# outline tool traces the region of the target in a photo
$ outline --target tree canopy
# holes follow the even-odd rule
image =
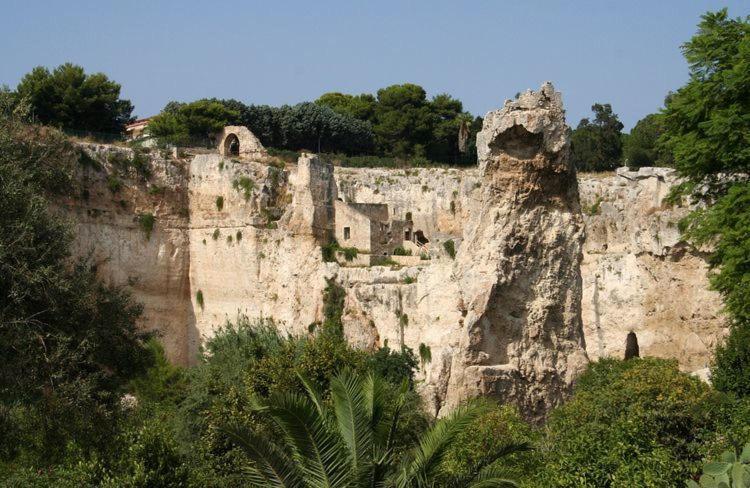
[[[708,245],[714,249],[708,261],[712,267],[711,284],[722,294],[727,312],[733,324],[730,337],[724,346],[718,348],[712,375],[717,378],[717,387],[743,395],[750,394],[750,344],[744,338],[750,336],[750,201],[750,183],[747,176],[750,171],[750,17],[731,19],[725,9],[705,14],[694,37],[682,46],[690,68],[690,80],[668,98],[663,114],[664,132],[659,141],[673,154],[676,168],[689,182],[681,188],[693,190],[693,198],[701,199],[706,206],[690,215],[682,224],[688,238],[698,245]]]
[[[663,118],[662,114],[650,114],[638,121],[623,142],[623,155],[624,163],[631,168],[636,169],[641,167],[656,166],[671,166],[673,163],[670,153],[658,144],[660,136],[664,133]]]
[[[87,262],[73,259],[69,251],[72,235],[69,225],[48,208],[50,195],[70,195],[73,172],[79,164],[80,150],[69,144],[58,131],[38,126],[25,126],[4,119],[0,124],[0,295],[3,299],[0,309],[0,355],[3,359],[0,377],[0,451],[7,456],[22,455],[44,464],[53,462],[72,448],[84,450],[106,443],[116,413],[119,389],[148,364],[148,356],[143,346],[145,335],[136,329],[135,322],[142,310],[123,290],[106,286],[100,282]]]
[[[50,72],[46,67],[37,67],[23,77],[16,89],[19,96],[26,99],[30,103],[33,117],[41,123],[67,129],[113,133],[120,133],[132,119],[133,106],[130,101],[120,98],[121,86],[102,73],[86,74],[82,67],[66,62]]]
[[[474,136],[481,128],[481,117],[477,124],[473,117],[464,110],[461,102],[447,94],[438,94],[429,100],[424,89],[418,85],[408,83],[399,85],[392,85],[378,90],[376,96],[369,94],[352,95],[333,92],[322,95],[315,103],[330,107],[340,113],[348,114],[371,124],[375,137],[375,151],[377,155],[404,158],[419,157],[438,162],[454,164],[471,164],[475,162]],[[471,143],[466,147],[459,147],[459,133],[463,124],[468,131]]]
[[[577,169],[583,171],[598,171],[613,170],[621,164],[622,148],[622,142],[621,131],[624,127],[612,109],[611,104],[602,104],[596,103],[590,108],[594,114],[593,122],[587,118],[582,119],[572,134],[571,140],[572,146],[571,158]]]
[[[155,116],[149,121],[148,130],[151,135],[175,144],[186,144],[203,140],[207,141],[209,137],[219,132],[227,125],[233,125],[239,122],[240,113],[220,102],[208,100],[199,100],[191,103],[170,102],[159,115]]]
[[[750,24],[747,19],[732,19],[728,17],[727,9],[703,15],[697,34],[681,47],[690,68],[690,80],[669,97],[663,117],[665,128],[663,143],[673,153],[676,167],[683,175],[698,179],[719,174],[750,173]]]

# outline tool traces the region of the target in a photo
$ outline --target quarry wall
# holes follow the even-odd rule
[[[310,154],[281,170],[260,157],[237,159],[209,153],[175,160],[152,155],[153,176],[122,175],[124,185],[114,193],[110,183],[114,168],[107,163],[108,152],[128,150],[88,144],[87,150],[102,161],[103,168],[81,170],[88,198],[60,202],[77,226],[76,252],[91,255],[104,279],[127,286],[144,305],[143,327],[159,331],[170,358],[185,365],[195,360],[202,339],[239,313],[252,317],[273,317],[282,330],[305,335],[310,324],[322,320],[322,294],[326,278],[334,278],[346,291],[343,321],[348,340],[362,347],[406,345],[417,351],[422,344],[432,349],[432,361],[420,368],[421,391],[433,413],[439,414],[469,396],[486,393],[517,402],[530,417],[538,417],[561,400],[588,359],[623,355],[627,333],[636,332],[642,355],[676,358],[685,371],[703,371],[714,347],[726,332],[719,296],[708,289],[705,256],[680,240],[676,222],[690,210],[664,205],[664,198],[676,180],[671,170],[650,168],[614,174],[578,175],[577,184],[562,155],[567,141],[557,130],[561,119],[554,89],[529,94],[528,104],[498,113],[495,127],[506,127],[488,136],[486,160],[478,168],[364,169],[334,168]],[[429,258],[403,257],[402,265],[372,266],[360,259],[351,263],[323,262],[320,247],[336,228],[336,208],[346,203],[387,204],[391,219],[408,220],[428,238]],[[552,151],[529,152],[539,141],[515,133],[517,125],[556,142]],[[510,130],[514,138],[528,139],[520,149],[504,140]],[[153,214],[154,228],[147,233],[139,216]],[[457,250],[455,260],[445,251],[444,242],[451,240]]]

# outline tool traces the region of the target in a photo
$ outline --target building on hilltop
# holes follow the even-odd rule
[[[151,118],[151,117],[136,120],[133,122],[125,126],[125,132],[127,140],[134,140],[139,138],[145,135],[145,131]]]

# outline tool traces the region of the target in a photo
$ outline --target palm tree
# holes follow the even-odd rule
[[[340,488],[369,487],[418,488],[434,486],[441,460],[452,440],[483,411],[484,407],[474,404],[464,406],[436,422],[403,457],[394,451],[394,442],[408,387],[404,381],[392,415],[386,414],[384,380],[371,374],[364,377],[344,372],[331,380],[331,406],[327,405],[318,391],[302,377],[307,394],[291,393],[274,394],[267,400],[255,400],[254,409],[269,417],[283,435],[276,440],[247,429],[231,428],[225,431],[246,453],[253,463],[249,466],[249,478],[253,486],[288,488]],[[466,480],[453,480],[450,485],[476,488],[515,487],[515,483],[500,476],[500,470],[488,465]],[[498,456],[527,448],[521,445],[512,445]]]

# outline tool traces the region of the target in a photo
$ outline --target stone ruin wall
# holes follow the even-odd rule
[[[432,348],[432,362],[420,371],[423,394],[434,414],[474,394],[489,393],[513,399],[536,415],[561,399],[584,360],[576,344],[584,345],[589,358],[623,355],[626,335],[631,330],[637,333],[642,355],[677,358],[683,370],[696,371],[706,368],[713,348],[725,332],[718,294],[707,290],[705,257],[680,241],[675,224],[688,210],[663,206],[662,200],[675,179],[669,170],[649,169],[634,173],[578,176],[581,214],[559,220],[543,215],[548,227],[541,235],[558,236],[556,224],[582,218],[581,304],[583,336],[577,337],[573,318],[566,319],[566,342],[524,358],[535,338],[510,334],[492,326],[504,312],[503,306],[477,305],[476,297],[498,293],[496,287],[470,289],[482,280],[467,277],[465,270],[479,264],[485,279],[503,260],[500,243],[472,239],[478,229],[476,217],[499,206],[513,214],[502,201],[488,202],[488,195],[502,193],[506,179],[480,174],[483,169],[334,169],[310,156],[280,172],[259,158],[244,161],[208,154],[180,160],[154,158],[154,176],[148,183],[132,177],[117,195],[107,189],[107,171],[85,170],[81,177],[88,189],[89,199],[61,202],[76,222],[78,254],[91,254],[103,277],[114,283],[128,285],[145,308],[143,326],[159,330],[170,358],[185,365],[195,359],[201,339],[240,312],[251,317],[273,317],[284,331],[306,333],[309,324],[322,318],[322,293],[326,278],[335,277],[347,292],[344,315],[345,333],[353,343],[365,347],[406,344],[416,351],[422,343]],[[335,225],[334,202],[339,198],[354,203],[388,203],[391,219],[405,219],[410,212],[415,230],[422,230],[437,253],[430,261],[396,269],[380,266],[345,267],[321,261],[320,245]],[[136,214],[152,212],[157,222],[149,240],[139,226]],[[440,251],[445,240],[453,239],[459,251],[456,262]],[[254,189],[249,198],[233,184],[241,176],[251,179]],[[555,385],[541,376],[536,386],[520,381],[518,375],[530,378],[554,370]],[[105,158],[111,147],[90,146],[89,150]],[[517,358],[513,367],[505,352],[492,353],[504,348]],[[502,226],[492,231],[505,240],[508,236]],[[218,195],[224,198],[221,212],[215,203]],[[573,310],[577,305],[565,302],[562,310]],[[269,221],[269,208],[277,214]]]

